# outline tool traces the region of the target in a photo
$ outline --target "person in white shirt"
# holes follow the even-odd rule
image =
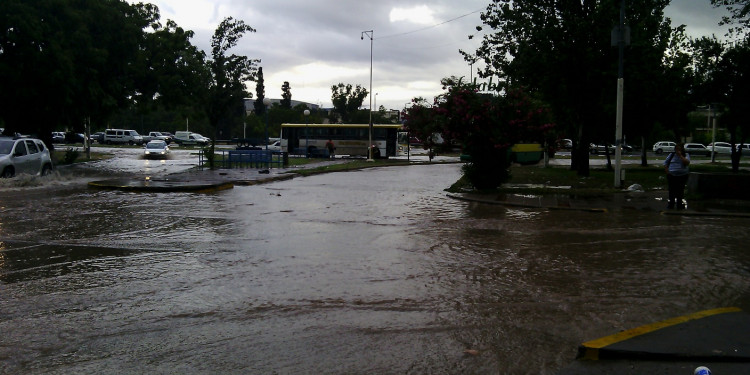
[[[683,200],[684,196],[684,189],[688,178],[689,172],[690,156],[685,151],[683,143],[677,143],[674,151],[668,155],[664,162],[664,166],[667,173],[667,179],[669,192],[667,209],[672,209],[676,207],[683,210],[685,207]]]

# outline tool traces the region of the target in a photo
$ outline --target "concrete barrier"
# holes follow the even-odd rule
[[[750,200],[750,174],[744,173],[701,173],[691,172],[688,179],[687,188],[690,195],[706,199],[713,198],[740,199]]]

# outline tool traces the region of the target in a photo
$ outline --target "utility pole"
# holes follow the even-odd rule
[[[619,189],[622,185],[622,125],[623,107],[624,85],[624,46],[629,40],[629,29],[624,25],[625,13],[625,0],[621,0],[619,26],[614,28],[612,35],[612,43],[616,41],[618,48],[618,70],[617,91],[616,114],[616,128],[615,151],[615,164],[614,187]]]
[[[373,39],[374,33],[374,30],[364,31],[361,34],[361,39],[363,40],[366,34],[370,40],[371,44],[370,63],[370,91],[368,95],[370,100],[369,132],[368,155],[367,161],[374,161],[373,157],[372,138],[373,129],[372,112],[372,105],[373,101],[372,90],[373,59]]]

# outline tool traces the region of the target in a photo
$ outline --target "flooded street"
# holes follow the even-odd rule
[[[0,190],[0,373],[67,374],[73,373],[394,374],[552,374],[573,361],[579,343],[629,328],[709,308],[735,306],[750,310],[749,218],[666,216],[650,210],[613,210],[602,212],[503,207],[453,200],[443,191],[460,177],[460,164],[381,168],[313,176],[254,186],[239,186],[213,194],[173,193],[135,193],[93,190],[77,181],[52,182],[47,186]]]

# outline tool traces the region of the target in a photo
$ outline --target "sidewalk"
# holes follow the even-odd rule
[[[730,307],[703,311],[635,328],[581,344],[577,361],[562,370],[557,375],[588,374],[642,374],[685,375],[692,374],[694,369],[699,366],[706,366],[715,374],[750,374],[750,322],[750,315],[737,308]]]
[[[577,197],[574,192],[561,189],[559,193],[553,194],[486,194],[464,193],[449,193],[448,196],[455,199],[502,206],[546,209],[553,210],[572,210],[605,213],[610,212],[631,210],[650,211],[666,215],[697,216],[713,216],[750,217],[750,201],[716,199],[688,201],[686,210],[666,210],[666,191],[632,192],[626,191],[598,196]]]

